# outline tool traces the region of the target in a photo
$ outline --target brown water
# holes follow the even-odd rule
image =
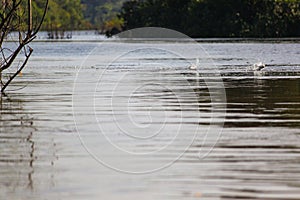
[[[1,101],[0,130],[0,199],[184,199],[300,199],[300,43],[204,43],[200,45],[208,52],[192,51],[195,47],[188,43],[108,43],[93,50],[98,45],[91,42],[67,42],[61,43],[37,42],[32,44],[35,52],[22,76],[15,81]],[[268,65],[262,72],[252,72],[250,65],[261,60]],[[187,69],[188,62],[193,62],[200,56],[200,67],[197,72]],[[180,50],[189,56],[183,59],[172,53]],[[219,68],[219,73],[210,69]],[[226,95],[220,86],[224,86]]]

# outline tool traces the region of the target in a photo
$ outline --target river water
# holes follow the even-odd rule
[[[15,80],[1,100],[0,131],[0,199],[108,199],[287,199],[300,199],[300,43],[290,42],[228,42],[216,41],[212,43],[204,42],[193,44],[186,42],[106,42],[99,44],[93,41],[48,42],[42,41],[31,43],[34,53],[22,75]],[[253,71],[252,64],[260,61],[266,63],[266,67],[261,71]],[[196,63],[199,58],[198,70],[192,70],[187,67],[192,63]]]

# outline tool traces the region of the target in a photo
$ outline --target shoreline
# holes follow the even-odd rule
[[[36,39],[32,41],[35,42],[121,42],[128,43],[149,42],[156,42],[177,43],[188,43],[192,42],[203,43],[300,43],[300,38],[193,38],[189,39],[175,38],[127,38],[129,39],[121,38],[123,39],[117,38],[102,38],[96,39],[95,38],[91,39],[85,38],[87,39]],[[5,42],[17,42],[19,41],[15,39],[11,39],[9,40],[5,40]]]

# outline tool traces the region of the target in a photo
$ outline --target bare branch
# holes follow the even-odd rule
[[[11,56],[7,57],[5,56],[4,51],[5,50],[10,51],[12,54],[13,51],[7,48],[2,48],[1,46],[1,51],[2,57],[4,62],[1,62],[1,64],[2,66],[5,62],[7,65],[7,59],[11,58],[9,57]]]
[[[48,8],[49,0],[46,0],[45,7],[44,12],[43,10],[43,15],[39,24],[36,29],[32,35],[33,36],[35,36],[37,34],[41,27],[46,15]]]
[[[6,36],[9,29],[9,25],[11,22],[13,18],[13,15],[10,15],[6,20],[6,22],[2,25],[4,26],[0,28],[2,29],[1,32],[2,30],[0,41],[0,46],[1,46],[4,40],[5,36]]]
[[[15,59],[25,45],[24,43],[21,43],[11,56],[11,57],[7,63],[3,66],[0,68],[0,71],[3,71],[9,68],[12,64]]]
[[[13,3],[12,7],[8,13],[6,17],[5,16],[0,24],[0,27],[3,27],[6,22],[8,18],[12,16],[17,8],[18,8],[22,1],[21,0],[17,2],[18,1],[14,0]]]
[[[37,34],[41,27],[46,15],[48,8],[49,0],[47,0],[45,5],[43,14],[41,19],[35,29],[33,26],[32,4],[32,0],[27,0],[27,9],[25,9],[24,13],[18,13],[19,7],[23,0],[12,0],[14,1],[8,6],[12,8],[7,13],[0,16],[1,20],[0,27],[1,28],[0,35],[0,48],[4,62],[1,61],[0,66],[0,83],[5,86],[1,90],[2,93],[12,81],[22,70],[26,65],[33,51],[34,50],[28,46],[29,52],[28,54],[27,50],[27,45],[35,39]],[[9,56],[6,56],[2,48],[2,44],[7,34],[11,30],[17,30],[19,35],[19,40],[16,48],[12,52]],[[17,57],[21,52],[24,47],[24,53],[25,59],[21,66],[14,75],[8,78],[9,79],[4,85],[1,80],[1,76],[3,71],[11,67]],[[27,18],[26,27],[24,35],[22,33],[24,30],[22,26],[24,22],[21,17],[24,14],[27,13]],[[12,27],[15,21],[19,23],[16,27]],[[5,13],[6,7],[2,9],[4,9]],[[20,20],[18,21],[15,20]]]
[[[28,0],[28,31],[27,31],[29,35],[31,35],[32,29],[33,28],[32,25],[32,0]]]
[[[30,54],[26,55],[26,58],[22,65],[13,75],[14,76],[11,76],[9,80],[6,82],[1,90],[1,93],[5,93],[4,92],[7,87],[12,81],[23,69],[26,65],[33,51],[33,49],[29,47],[29,53]]]

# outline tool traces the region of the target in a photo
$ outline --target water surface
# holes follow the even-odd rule
[[[0,199],[199,199],[300,199],[300,193],[300,128],[300,44],[287,42],[279,43],[223,43],[201,43],[202,51],[193,51],[195,44],[185,43],[107,43],[101,48],[94,49],[98,44],[91,42],[78,42],[36,42],[32,44],[35,52],[22,76],[17,79],[8,89],[7,96],[2,97],[0,121]],[[74,81],[81,86],[82,94],[93,95],[93,101],[78,94],[75,122],[73,113]],[[219,74],[222,79],[222,83],[226,92],[226,102],[216,102],[211,98],[222,96],[221,90],[210,90],[210,86],[220,83]],[[266,68],[258,73],[251,70],[251,64],[260,61],[267,63]],[[189,70],[187,66],[194,61],[199,56],[201,65],[197,72]],[[152,173],[140,174],[130,174],[119,171],[150,171],[158,168]],[[205,133],[223,130],[217,139]],[[199,158],[199,153],[204,150],[210,151],[213,145],[213,150],[204,158]],[[188,56],[183,58],[176,54],[178,50],[187,52]],[[220,73],[210,70],[216,66]],[[128,151],[120,154],[118,148]],[[78,80],[77,71],[83,72]],[[103,135],[99,134],[99,124]],[[93,80],[99,80],[95,85]],[[115,59],[115,55],[122,56]],[[78,135],[79,129],[81,140]]]

